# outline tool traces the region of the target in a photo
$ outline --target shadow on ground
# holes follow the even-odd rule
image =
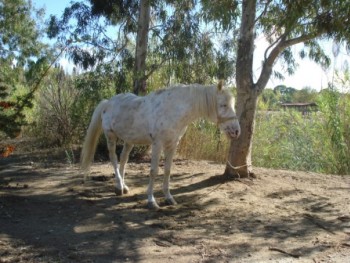
[[[161,193],[156,194],[163,207],[159,212],[150,211],[146,208],[145,193],[147,183],[148,163],[132,164],[128,173],[128,183],[132,190],[131,194],[120,197],[114,196],[113,183],[110,167],[105,164],[95,165],[92,179],[82,185],[82,175],[76,165],[69,165],[56,159],[52,162],[42,161],[29,155],[17,155],[0,161],[0,262],[32,261],[37,262],[165,262],[220,262],[231,261],[250,262],[300,258],[305,259],[316,258],[326,252],[333,253],[347,249],[349,234],[349,207],[344,207],[344,203],[350,204],[345,194],[349,192],[349,179],[345,177],[337,177],[342,183],[315,185],[325,190],[321,192],[310,187],[316,180],[310,176],[296,180],[289,175],[271,175],[271,170],[259,170],[260,178],[255,180],[227,180],[220,175],[221,166],[215,165],[216,170],[200,169],[195,162],[179,161],[172,182],[173,193],[180,205],[173,207],[164,206]]]

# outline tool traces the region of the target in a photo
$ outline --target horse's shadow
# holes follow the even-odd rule
[[[176,200],[180,203],[177,204],[180,206],[190,199],[194,202],[196,196],[200,196],[202,194],[198,191],[225,184],[233,179],[221,174],[217,174],[209,177],[205,179],[185,185],[175,186],[171,187],[171,192]],[[132,183],[128,185],[131,187],[131,192],[125,195],[119,196],[115,196],[116,204],[120,205],[124,204],[133,204],[134,207],[146,207],[147,203],[146,198],[147,198],[146,191],[147,186],[148,178],[142,179],[144,186],[145,191],[140,193],[132,194]],[[155,191],[155,196],[159,201],[160,207],[169,207],[165,201],[164,196],[160,188]],[[173,181],[174,183],[183,181],[185,175],[188,175],[188,173],[184,173],[180,174],[173,174]],[[189,175],[191,177],[200,176],[206,173],[198,173]],[[109,189],[112,191],[114,189]]]
[[[223,184],[231,180],[227,176],[223,175],[213,175],[205,179],[191,184],[185,185],[175,188],[171,190],[174,195],[188,194],[200,190],[218,185]],[[198,173],[191,176],[193,176],[193,177],[205,174],[206,173]]]

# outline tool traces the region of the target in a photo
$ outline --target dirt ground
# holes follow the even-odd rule
[[[165,206],[161,191],[161,177],[158,179],[156,196],[162,207],[160,211],[149,211],[146,207],[146,194],[149,166],[148,162],[130,162],[125,180],[132,192],[123,196],[114,196],[112,169],[108,162],[98,162],[93,165],[91,178],[82,185],[82,174],[71,155],[57,154],[55,150],[41,151],[29,150],[25,153],[16,153],[0,160],[0,262],[169,262],[350,262],[350,176],[342,176],[255,168],[258,179],[235,179],[222,177],[224,165],[205,161],[194,161],[177,158],[174,163],[171,187],[173,195],[179,204],[175,207]]]

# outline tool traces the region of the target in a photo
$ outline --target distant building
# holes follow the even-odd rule
[[[308,103],[282,103],[280,104],[281,106],[284,110],[288,109],[292,109],[298,111],[302,113],[302,115],[306,115],[312,112],[314,112],[318,111],[318,106],[315,102],[312,102]]]

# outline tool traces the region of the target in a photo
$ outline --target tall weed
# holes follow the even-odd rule
[[[304,117],[300,112],[292,111],[278,111],[276,112],[261,112],[257,115],[255,136],[253,143],[253,162],[255,166],[260,166],[264,167],[321,172],[330,172],[334,170],[333,166],[334,160],[333,156],[328,154],[329,142],[323,138],[324,136],[319,114],[312,114]]]
[[[328,89],[322,92],[318,102],[321,111],[323,115],[324,125],[324,129],[326,130],[328,139],[330,142],[330,146],[329,150],[334,155],[334,160],[335,172],[339,174],[345,174],[350,173],[350,167],[349,134],[348,130],[349,126],[349,120],[348,115],[350,112],[349,108],[343,99],[342,101],[340,94],[333,85],[330,85]]]

